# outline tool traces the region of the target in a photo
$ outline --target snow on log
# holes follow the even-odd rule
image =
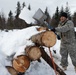
[[[51,47],[55,45],[56,41],[56,37],[55,33],[49,30],[48,31],[42,32],[38,34],[32,36],[30,39],[31,40],[35,43],[41,45],[42,46]]]
[[[35,46],[28,46],[25,48],[25,52],[28,57],[32,60],[36,60],[40,58],[41,56],[41,52],[39,47]]]
[[[48,28],[46,27],[41,27],[37,28],[37,31],[48,30]]]
[[[30,64],[30,60],[28,56],[22,55],[21,55],[17,56],[17,57],[13,59],[13,63],[12,63],[15,70],[19,72],[27,72],[25,71],[29,68]]]
[[[8,71],[11,75],[18,75],[17,71],[11,66],[6,66],[6,67]]]

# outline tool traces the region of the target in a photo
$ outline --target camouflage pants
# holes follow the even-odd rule
[[[60,51],[61,57],[61,66],[65,66],[63,67],[68,66],[68,54],[69,54],[72,61],[72,63],[76,68],[76,49],[74,44],[73,43],[71,44],[64,44],[66,43],[63,44],[62,42]]]

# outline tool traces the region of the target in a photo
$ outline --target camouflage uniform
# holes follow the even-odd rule
[[[75,36],[74,25],[72,21],[68,20],[67,21],[63,23],[59,23],[58,27],[55,28],[55,30],[61,33],[61,44],[60,53],[62,57],[61,60],[61,64],[63,67],[68,66],[68,53],[70,56],[73,64],[76,68],[76,43],[75,45],[76,41]]]

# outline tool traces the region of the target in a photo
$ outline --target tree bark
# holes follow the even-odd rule
[[[56,41],[56,37],[55,33],[49,30],[49,31],[42,32],[38,34],[32,36],[30,39],[31,40],[35,43],[41,45],[42,46],[51,47],[55,45]]]

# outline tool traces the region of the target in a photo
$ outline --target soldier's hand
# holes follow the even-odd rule
[[[50,30],[54,32],[56,31],[54,27],[53,29]]]
[[[57,35],[57,39],[60,40],[61,39],[59,35]]]

